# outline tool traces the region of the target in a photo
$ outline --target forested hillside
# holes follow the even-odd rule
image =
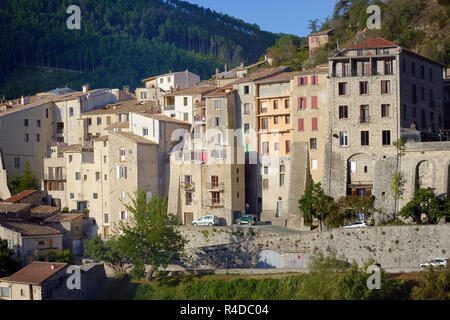
[[[250,63],[255,61],[275,42],[277,35],[263,31],[257,26],[180,0],[0,0],[0,74],[0,95],[6,94],[8,99],[23,94],[32,94],[36,90],[44,90],[54,88],[53,84],[46,81],[38,83],[30,80],[24,75],[37,72],[28,68],[30,66],[42,66],[67,69],[81,73],[71,74],[60,70],[53,72],[54,79],[66,82],[59,85],[77,86],[82,82],[88,82],[94,87],[117,87],[128,84],[133,88],[140,85],[140,79],[160,73],[183,70],[187,68],[205,78],[214,73],[216,67],[222,67],[226,63],[231,67],[243,61]],[[78,5],[81,10],[81,30],[69,30],[66,26],[66,21],[69,16],[66,12],[67,7],[73,4]]]
[[[279,38],[274,47],[269,48],[268,52],[278,64],[293,65],[292,69],[310,68],[318,64],[326,62],[328,57],[339,47],[340,48],[380,36],[446,65],[450,67],[450,0],[338,0],[332,16],[321,22],[311,16],[310,25],[310,31],[320,31],[334,28],[334,34],[329,44],[317,52],[313,59],[308,59],[308,50],[301,41],[290,36],[285,35]],[[369,16],[367,9],[370,4],[377,4],[381,10],[381,29],[371,30],[367,28],[367,20]]]

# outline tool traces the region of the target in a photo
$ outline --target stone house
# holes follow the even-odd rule
[[[83,224],[82,222],[83,218],[83,214],[67,213],[63,213],[47,218],[44,222],[45,224],[61,232],[63,236],[63,250],[69,249],[72,253],[76,255],[81,254],[82,248],[83,228]]]

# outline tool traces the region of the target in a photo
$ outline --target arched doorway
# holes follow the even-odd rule
[[[347,187],[347,195],[360,196],[368,196],[372,194],[374,175],[374,168],[372,159],[366,154],[360,153],[361,154],[356,154],[350,157],[347,162],[347,178],[348,182]]]
[[[434,168],[431,162],[426,160],[419,162],[416,167],[415,189],[416,190],[420,188],[434,188]]]

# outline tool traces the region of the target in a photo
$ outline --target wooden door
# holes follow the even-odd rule
[[[184,225],[186,226],[190,226],[192,224],[193,218],[193,213],[191,212],[185,212],[184,215]]]

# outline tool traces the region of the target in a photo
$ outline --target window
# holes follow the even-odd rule
[[[346,132],[340,132],[340,146],[348,146],[348,133]]]
[[[281,172],[279,173],[285,173],[285,165],[280,165],[279,171]]]
[[[290,101],[291,100],[287,99],[285,101],[285,109],[288,109],[290,105]]]
[[[369,131],[361,131],[361,144],[362,146],[366,146],[369,145]]]
[[[312,159],[311,162],[311,169],[314,170],[318,170],[318,160]]]
[[[120,219],[122,220],[127,219],[127,215],[125,211],[121,211],[120,214]]]
[[[106,163],[107,162],[107,158],[106,154],[103,158],[103,162]]]
[[[339,119],[347,119],[348,117],[348,106],[344,105],[346,106],[339,106]]]
[[[245,103],[244,106],[244,114],[250,114],[250,105],[249,103]]]
[[[268,173],[268,166],[264,166],[264,174],[267,175]]]
[[[318,85],[318,76],[311,76],[311,84],[314,85]]]
[[[41,120],[37,119],[39,120],[36,120],[37,126],[38,127],[40,128],[41,126]]]
[[[221,101],[220,100],[216,100],[215,103],[215,108],[216,110],[220,110],[221,108]]]
[[[121,199],[125,199],[125,192],[123,189],[121,192]]]
[[[0,287],[0,297],[8,297],[10,296],[10,292],[9,287]]]
[[[189,205],[193,205],[193,199],[192,192],[186,192],[186,205],[191,206]]]
[[[127,177],[127,168],[126,166],[122,166],[121,168],[120,166],[120,178],[122,179],[126,179]]]
[[[20,289],[20,294],[21,296],[25,296],[25,290],[24,289]]]
[[[362,75],[362,76],[366,76],[370,75],[370,62],[367,61],[363,62]]]
[[[40,134],[36,134],[35,138],[36,136],[36,142],[40,142]]]
[[[95,177],[96,181],[99,181],[100,179],[100,172],[95,172]]]
[[[28,127],[29,122],[28,119],[24,119],[24,126],[27,127]]]
[[[411,62],[411,67],[412,75],[415,76],[416,74],[416,67],[415,62]]]
[[[311,99],[311,108],[313,109],[317,109],[318,107],[318,97],[316,96],[312,96]]]
[[[298,108],[299,110],[303,110],[307,108],[307,98],[305,97],[299,97],[298,100]]]
[[[312,150],[316,150],[317,148],[317,138],[310,138],[310,149]]]
[[[357,170],[356,161],[351,161],[350,164],[350,169],[351,173],[356,173]]]
[[[104,215],[104,224],[109,224],[109,216],[106,212]]]
[[[288,139],[285,143],[286,147],[286,154],[290,154],[290,150],[291,152],[290,147],[290,142]]]
[[[120,161],[124,161],[126,160],[125,155],[126,157],[126,152],[125,148],[120,148]]]
[[[102,121],[101,117],[97,117],[97,125],[101,125]]]
[[[278,109],[278,100],[274,100],[273,103],[273,109]]]
[[[381,94],[389,94],[391,91],[390,84],[390,80],[382,80],[381,83]]]
[[[111,116],[107,116],[107,125],[110,125],[111,123]]]
[[[278,124],[279,123],[279,119],[278,116],[275,116],[274,119],[274,124]]]
[[[169,77],[167,77],[167,82],[170,83],[171,82],[171,78]]]
[[[263,118],[262,121],[262,128],[263,130],[267,130],[268,128],[268,118]]]
[[[282,172],[280,175],[280,180],[279,185],[280,187],[284,186],[285,178],[284,180],[285,176]]]
[[[368,82],[366,81],[361,81],[360,84],[360,95],[367,95],[368,93]]]
[[[390,105],[388,104],[382,104],[381,107],[381,117],[389,117],[389,113]]]
[[[217,188],[219,184],[219,181],[218,176],[211,176],[211,187],[213,188]]]
[[[279,143],[274,143],[274,151],[279,151]]]
[[[390,59],[389,61],[385,61],[384,64],[384,74],[387,75],[392,75],[393,73],[392,61]]]
[[[261,108],[260,106],[261,113],[267,113],[267,101],[263,101],[262,103],[261,101]]]
[[[424,65],[421,65],[421,69],[420,67],[421,73],[421,79],[423,79],[424,81],[425,77],[425,69]]]
[[[300,118],[299,120],[298,118],[298,131],[303,131],[304,129],[304,119]]]
[[[285,124],[290,124],[290,116],[286,115],[288,116],[285,116]]]
[[[164,80],[163,78],[160,78],[160,83],[162,84]]]
[[[268,189],[269,185],[269,180],[267,179],[263,179],[263,189]]]
[[[360,108],[360,122],[363,123],[369,122],[369,106],[367,105],[361,105]]]
[[[424,101],[425,101],[425,88],[423,87],[421,87],[421,100]]]
[[[81,181],[81,173],[80,172],[76,172],[75,175],[75,180],[79,181],[80,179]]]
[[[13,242],[12,240],[7,240],[7,247],[10,249],[14,249]]]
[[[74,199],[74,193],[70,193],[70,199]]]
[[[250,128],[250,124],[246,123],[244,125],[244,133],[249,133]]]
[[[74,114],[73,109],[71,106],[69,109],[69,115],[71,118]]]
[[[148,128],[143,128],[142,131],[142,135],[144,136],[148,136]]]
[[[243,89],[244,94],[250,94],[250,86],[244,86]]]
[[[29,141],[29,134],[25,133],[27,134],[24,134],[24,141],[27,142]]]
[[[89,127],[92,123],[92,119],[91,118],[87,118],[87,124]]]
[[[339,95],[348,95],[348,83],[346,82],[341,82],[343,83],[339,83]]]
[[[269,152],[269,142],[263,142],[262,144],[262,148],[263,154],[268,154]]]
[[[212,203],[213,205],[217,205],[220,204],[220,192],[212,192]]]
[[[120,114],[120,122],[127,122],[127,114]],[[89,123],[88,123],[90,126],[90,118],[89,120],[88,118],[89,122],[88,120]]]
[[[390,145],[391,143],[390,131],[388,130],[383,130],[382,133],[382,144],[385,145]]]
[[[15,168],[20,168],[20,157],[15,157],[14,160],[14,164]]]
[[[47,108],[46,110],[46,117],[47,119],[49,115],[48,110]]]
[[[318,118],[312,118],[312,129],[313,131],[317,131],[318,129]]]
[[[307,85],[308,83],[308,78],[306,77],[299,77],[298,80],[298,86],[300,86]]]
[[[416,84],[413,84],[412,87],[412,102],[415,103],[417,102],[417,88]]]
[[[342,62],[342,75],[343,77],[347,77],[350,76],[350,64],[348,62],[344,62],[343,64]]]
[[[189,121],[189,114],[190,113],[186,112],[184,113],[183,114],[183,120],[185,121]]]
[[[98,193],[93,193],[93,199],[98,199]]]
[[[141,99],[145,99],[143,100],[147,99],[147,92],[141,92]]]
[[[432,82],[433,82],[433,69],[430,68],[429,71],[429,81]]]
[[[221,125],[221,118],[220,117],[216,117],[215,120],[215,125],[216,127]]]

